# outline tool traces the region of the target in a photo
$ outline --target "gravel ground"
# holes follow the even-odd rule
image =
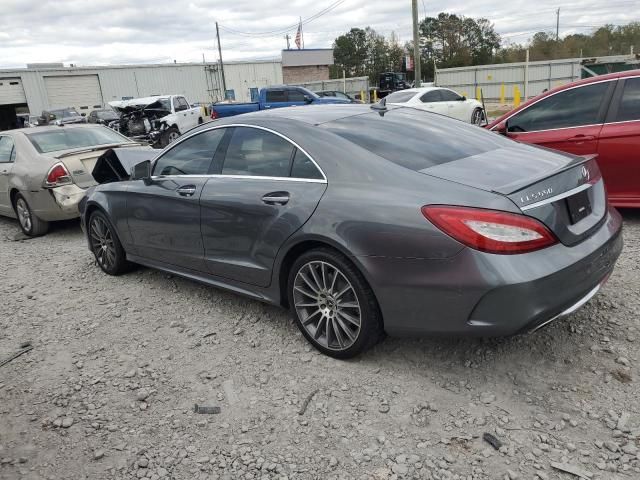
[[[0,479],[163,478],[186,479],[332,479],[411,478],[422,479],[577,479],[552,465],[584,471],[585,478],[640,479],[639,323],[640,305],[640,212],[625,212],[625,250],[604,291],[576,314],[533,335],[504,339],[389,339],[354,361],[336,361],[312,351],[284,311],[143,267],[120,278],[108,277],[95,266],[76,221],[59,224],[45,237],[22,241],[15,221],[0,218],[0,358],[5,358],[30,340],[33,349],[0,368]],[[221,414],[195,414],[195,404],[221,407]],[[503,444],[498,451],[481,438],[488,431]]]

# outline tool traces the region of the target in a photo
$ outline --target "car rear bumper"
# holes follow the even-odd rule
[[[519,255],[492,255],[466,248],[452,258],[443,260],[395,259],[380,257],[358,257],[379,302],[384,317],[385,329],[390,335],[461,334],[488,336],[510,335],[534,330],[554,319],[572,312],[592,297],[609,276],[622,249],[621,216],[611,208],[600,228],[586,240],[572,247],[560,244],[535,252]]]
[[[86,190],[81,188],[76,185],[66,185],[49,189],[44,189],[33,192],[23,193],[27,198],[27,201],[33,213],[37,215],[40,219],[47,221],[56,221],[76,218],[79,216],[78,205],[80,201],[86,194]]]

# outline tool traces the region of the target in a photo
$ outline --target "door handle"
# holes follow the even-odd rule
[[[193,196],[196,191],[196,189],[195,185],[187,185],[181,187],[177,189],[177,193],[182,196],[189,196],[187,197]]]
[[[263,203],[270,205],[283,205],[287,204],[290,199],[289,192],[274,192],[264,195],[262,198]]]
[[[577,134],[577,135],[568,138],[567,140],[569,141],[581,143],[582,142],[594,140],[596,137],[592,135]]]

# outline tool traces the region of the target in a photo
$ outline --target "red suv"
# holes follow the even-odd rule
[[[532,99],[489,124],[487,128],[519,141],[548,147],[579,155],[597,154],[599,166],[604,178],[610,202],[616,207],[640,207],[640,69],[590,78],[558,87]]]

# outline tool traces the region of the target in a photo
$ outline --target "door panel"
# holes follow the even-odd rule
[[[127,197],[128,224],[134,247],[139,256],[194,270],[204,271],[204,252],[200,224],[200,196],[207,180],[207,176],[176,176],[172,177],[159,177],[146,184],[143,180],[131,182]]]
[[[13,162],[15,158],[15,150],[13,140],[8,136],[0,136],[0,214],[7,215],[7,214],[11,215],[13,208],[12,208],[9,196],[9,176],[13,166]]]
[[[603,125],[595,125],[538,132],[507,132],[508,137],[522,142],[535,144],[579,155],[597,154],[598,142],[598,137]]]
[[[282,244],[307,221],[315,209],[326,188],[326,184],[292,180],[279,180],[245,177],[220,177],[212,177],[205,185],[200,201],[202,209],[202,235],[204,243],[205,262],[209,272],[215,275],[264,287],[270,284],[272,270],[276,255]]]
[[[617,205],[640,206],[640,120],[616,124],[605,124],[601,132],[598,148],[598,164],[603,175],[610,199]]]

